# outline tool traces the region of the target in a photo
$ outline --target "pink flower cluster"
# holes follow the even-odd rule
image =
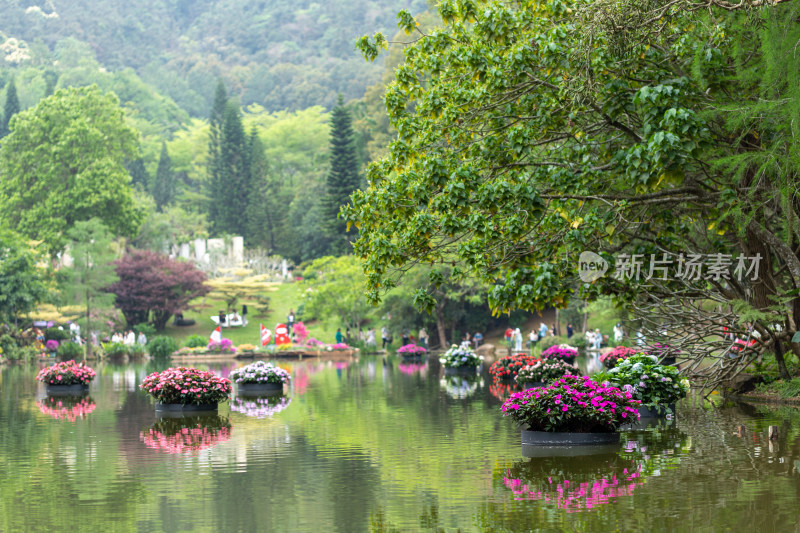
[[[397,351],[398,354],[408,356],[419,356],[424,355],[427,351],[424,347],[413,344],[408,344],[399,348]]]
[[[337,343],[329,345],[329,348],[333,350],[344,350],[351,349],[349,348],[351,347],[344,343]]]
[[[49,396],[48,398],[40,401],[37,404],[41,412],[54,418],[60,420],[66,420],[73,422],[79,418],[86,418],[88,414],[94,411],[96,407],[96,403],[89,398],[84,397],[76,401],[65,398],[63,399],[57,399]]]
[[[574,359],[578,354],[578,350],[574,348],[563,345],[555,345],[548,348],[541,353],[541,359],[554,358],[565,360]]]
[[[305,343],[308,346],[312,346],[319,347],[324,346],[324,343],[313,337],[310,338],[309,337]]]
[[[530,430],[537,431],[564,432],[612,432],[625,423],[632,423],[639,420],[638,408],[641,402],[634,399],[631,393],[617,388],[597,383],[590,378],[568,375],[555,381],[550,386],[533,388],[512,394],[502,405],[502,412],[521,424],[527,424]]]
[[[221,402],[226,400],[232,391],[232,385],[229,379],[219,377],[209,371],[202,371],[195,368],[177,367],[148,375],[140,386],[140,389],[154,397],[158,402],[174,404],[205,404]]]
[[[222,338],[220,342],[212,341],[207,345],[207,351],[217,353],[235,353],[236,349],[233,345],[232,341],[226,338]]]
[[[69,385],[88,384],[95,378],[96,374],[94,370],[82,363],[78,364],[73,360],[62,362],[41,369],[35,379],[49,385]]]
[[[635,349],[623,346],[617,346],[612,350],[599,356],[599,360],[608,368],[613,368],[618,362],[627,358],[637,353]]]
[[[215,417],[208,421],[204,419],[199,421],[188,419],[166,419],[159,422],[150,428],[140,433],[140,440],[149,448],[172,454],[195,453],[229,439],[232,431],[230,423],[225,418]]]

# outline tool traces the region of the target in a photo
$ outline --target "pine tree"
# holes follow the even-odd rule
[[[349,241],[356,238],[355,231],[347,234],[345,222],[338,218],[338,214],[341,207],[349,202],[349,198],[353,191],[360,187],[359,164],[356,152],[351,115],[345,108],[340,94],[337,106],[333,109],[331,123],[331,140],[330,169],[326,183],[326,194],[322,201],[323,219],[324,230],[330,241],[330,252],[334,254],[346,254],[350,249]]]
[[[5,137],[10,132],[9,125],[11,118],[20,111],[20,105],[14,80],[12,78],[7,87],[6,94],[6,98],[4,108],[3,119],[0,125],[0,137]]]
[[[164,207],[170,204],[174,201],[176,192],[176,176],[172,169],[172,165],[170,157],[168,153],[166,143],[162,141],[162,148],[156,174],[152,185],[151,192],[155,200],[158,211],[162,211]]]
[[[209,119],[210,130],[209,141],[209,154],[207,168],[206,194],[208,201],[208,219],[212,230],[216,233],[224,231],[221,227],[220,200],[225,188],[221,170],[221,161],[220,148],[222,140],[224,117],[228,102],[227,93],[223,81],[219,78]]]
[[[225,111],[220,140],[218,169],[221,188],[218,198],[217,207],[218,218],[214,227],[218,232],[239,235],[245,234],[247,205],[251,179],[249,145],[248,137],[245,133],[242,121],[241,112],[237,104],[229,103]]]

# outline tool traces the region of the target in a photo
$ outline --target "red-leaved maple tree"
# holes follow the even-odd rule
[[[210,289],[205,285],[206,275],[190,262],[173,259],[163,254],[145,250],[132,250],[114,263],[119,280],[107,289],[116,296],[116,305],[122,312],[130,326],[146,322],[152,323],[157,330],[162,330],[171,316],[175,313],[184,310],[192,299],[205,295]]]

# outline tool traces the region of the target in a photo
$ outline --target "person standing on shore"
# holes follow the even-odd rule
[[[428,345],[429,337],[427,332],[425,328],[423,327],[419,330],[419,334],[418,337],[420,342],[425,349],[428,349]]]

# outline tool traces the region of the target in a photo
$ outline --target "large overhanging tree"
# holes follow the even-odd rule
[[[385,95],[385,105],[398,135],[389,156],[369,166],[367,190],[355,193],[343,214],[361,230],[354,251],[363,258],[371,299],[378,299],[413,263],[448,264],[472,271],[491,287],[490,303],[497,311],[563,306],[578,292],[588,299],[606,292],[648,314],[658,338],[680,343],[686,354],[717,358],[705,375],[720,379],[744,367],[754,352],[773,351],[783,376],[788,375],[782,354],[799,346],[789,342],[800,316],[800,202],[797,195],[800,94],[796,64],[800,2],[756,2],[732,4],[719,0],[484,1],[445,0],[437,7],[444,27],[424,35],[407,12],[399,15],[400,23],[414,38]],[[647,261],[639,281],[619,265],[623,253],[671,259],[668,281],[647,280]],[[707,257],[700,277],[686,276],[685,259],[694,254],[732,254],[726,277],[710,277]],[[618,267],[590,284],[578,279],[578,256],[591,249]],[[725,327],[745,331],[749,321],[762,336],[756,345],[733,358],[724,355],[730,342],[719,335]],[[738,257],[749,258],[761,255],[758,276],[735,274]],[[380,34],[358,42],[367,59],[373,59],[386,42]],[[429,292],[415,298],[430,310],[434,304]]]

